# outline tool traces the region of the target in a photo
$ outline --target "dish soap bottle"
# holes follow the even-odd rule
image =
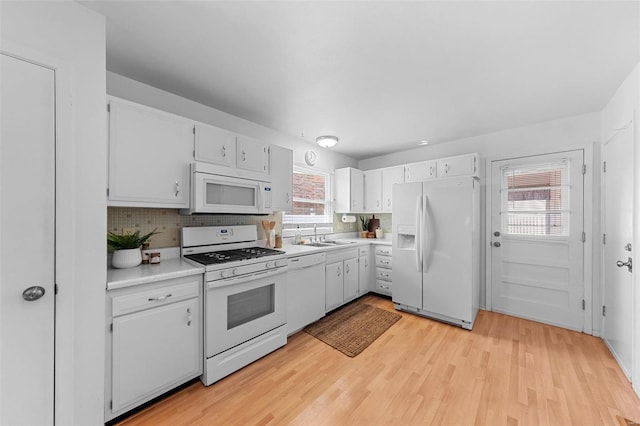
[[[295,232],[294,240],[294,244],[300,244],[301,242],[301,232],[298,224],[296,231]]]

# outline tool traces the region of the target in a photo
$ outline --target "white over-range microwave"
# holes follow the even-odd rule
[[[191,166],[191,191],[190,208],[181,210],[182,214],[206,213],[213,214],[217,213],[226,214],[269,214],[273,212],[272,207],[271,183],[264,181],[232,176],[220,173],[220,169],[212,165],[194,162]]]

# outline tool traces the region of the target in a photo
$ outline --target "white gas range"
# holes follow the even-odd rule
[[[282,346],[286,343],[286,310],[287,260],[283,251],[260,247],[257,240],[257,229],[255,225],[239,225],[235,226],[188,227],[182,229],[181,253],[185,260],[205,267],[204,315],[205,359],[204,373],[201,379],[205,385],[209,385]]]

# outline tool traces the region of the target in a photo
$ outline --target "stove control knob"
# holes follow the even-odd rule
[[[274,267],[280,267],[281,265],[282,264],[278,261],[275,261],[274,263]]]
[[[272,268],[274,266],[270,263],[272,262],[266,262],[265,267],[268,269]]]
[[[234,276],[235,275],[238,275],[239,271],[238,272],[238,268],[234,268],[232,272]]]
[[[221,276],[222,278],[226,278],[230,276],[231,274],[229,270],[225,270],[221,271]]]

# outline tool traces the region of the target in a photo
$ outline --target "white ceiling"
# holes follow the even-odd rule
[[[599,111],[639,60],[640,19],[639,2],[542,2],[521,2],[447,1],[443,2],[287,1],[196,1],[135,2],[131,1],[93,1],[81,3],[107,17],[107,68],[111,71],[291,135],[314,141],[317,136],[331,134],[341,138],[335,150],[358,159],[416,147],[421,139],[436,143],[588,112]]]

